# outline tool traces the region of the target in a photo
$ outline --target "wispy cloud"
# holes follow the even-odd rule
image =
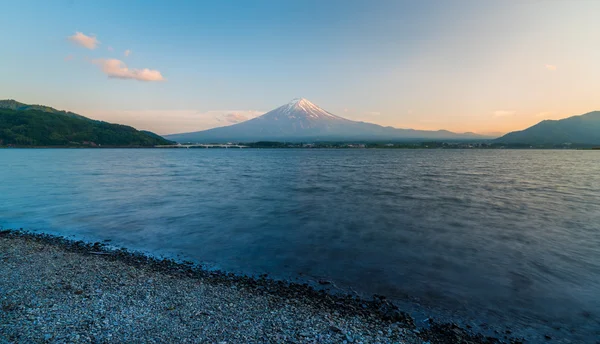
[[[84,34],[81,32],[77,32],[73,35],[68,37],[69,40],[75,44],[92,50],[97,48],[97,47],[100,43],[95,36],[88,36]]]
[[[124,55],[126,57],[128,57],[132,52],[132,51],[128,49],[129,50],[125,50]]]
[[[168,134],[203,130],[230,125],[257,117],[265,113],[265,111],[247,110],[213,110],[209,111],[187,110],[106,110],[72,109],[77,113],[83,114],[91,118],[105,121],[130,125],[140,129],[147,129],[162,134]]]
[[[493,115],[496,117],[500,117],[511,116],[515,114],[516,112],[517,111],[507,110],[497,110],[493,112]]]
[[[226,113],[217,118],[217,121],[222,122],[224,122],[232,124],[243,122],[255,117],[252,113],[247,113],[247,111],[238,111],[236,112],[232,112]]]
[[[107,49],[109,52],[113,52],[114,50],[115,49],[111,46],[108,46]]]
[[[73,55],[69,55],[65,57],[64,60],[65,61],[69,61],[73,60],[74,56],[73,58]]]
[[[96,59],[91,62],[101,67],[100,68],[109,78],[130,79],[142,81],[165,81],[165,80],[160,71],[148,69],[130,69],[124,62],[117,59]]]
[[[545,68],[548,70],[553,71],[557,70],[557,66],[555,65],[549,64],[545,64]]]

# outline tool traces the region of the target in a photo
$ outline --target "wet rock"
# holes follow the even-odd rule
[[[332,326],[329,327],[329,329],[333,332],[340,333],[344,332],[339,328],[337,327],[332,325]]]

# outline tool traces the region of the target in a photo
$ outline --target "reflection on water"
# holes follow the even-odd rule
[[[114,244],[164,254],[174,254],[234,272],[257,273],[269,272],[274,277],[312,279],[326,277],[342,287],[351,287],[366,295],[378,293],[400,300],[410,297],[425,305],[438,306],[467,316],[492,318],[498,322],[545,325],[562,328],[552,335],[583,340],[600,334],[600,154],[583,151],[385,150],[107,150],[4,150],[0,150],[0,225],[23,227],[98,240],[111,239]]]

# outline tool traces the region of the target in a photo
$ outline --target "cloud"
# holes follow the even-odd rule
[[[64,60],[65,61],[69,61],[73,60],[74,56],[73,58],[73,55],[69,55],[65,57]]]
[[[113,52],[114,50],[115,49],[111,46],[108,46],[107,49],[108,51]]]
[[[556,65],[546,64],[545,63],[545,68],[551,71],[555,71],[557,68],[557,66]]]
[[[128,57],[132,52],[132,51],[128,49],[129,50],[125,50],[124,55],[126,57]]]
[[[91,50],[96,49],[97,47],[100,43],[95,36],[88,36],[86,35],[81,32],[76,32],[74,36],[69,36],[68,39],[75,44],[76,44]]]
[[[493,112],[493,115],[496,117],[502,117],[514,115],[516,112],[517,111],[507,110],[497,110]]]
[[[91,118],[114,123],[120,123],[132,126],[139,129],[144,129],[163,134],[167,134],[196,131],[203,130],[230,125],[257,117],[265,113],[265,111],[247,110],[213,110],[209,111],[187,110],[105,110],[73,109],[74,112],[86,115]]]
[[[381,115],[381,113],[376,111],[371,111],[373,112],[366,112],[365,115],[370,116],[377,116]]]
[[[227,113],[222,116],[222,120],[220,118],[216,119],[219,121],[224,121],[233,124],[243,122],[251,118],[248,117],[248,116],[242,113],[238,112],[234,112],[232,113]]]
[[[128,79],[132,79],[142,81],[164,81],[165,79],[158,70],[144,69],[130,69],[124,62],[117,59],[96,59],[91,62],[101,67],[100,68],[109,78]]]

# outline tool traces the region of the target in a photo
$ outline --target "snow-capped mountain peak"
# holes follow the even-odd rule
[[[324,118],[345,120],[326,111],[304,98],[295,98],[288,103],[264,115],[264,116],[269,118],[274,117],[303,118],[310,118],[315,119]]]
[[[304,98],[296,98],[286,104],[255,118],[229,126],[221,127],[199,132],[186,133],[166,136],[170,139],[180,142],[240,142],[273,141],[316,141],[380,140],[460,138],[464,135],[443,131],[426,131],[398,129],[367,123],[354,121],[337,116],[323,109]]]

